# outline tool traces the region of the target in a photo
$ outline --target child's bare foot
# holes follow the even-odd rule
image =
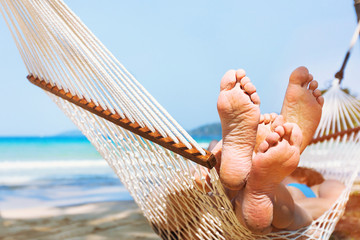
[[[276,127],[274,132],[268,135],[263,143],[260,144],[258,153],[252,158],[252,168],[244,192],[243,199],[235,199],[235,212],[237,207],[242,208],[243,216],[239,216],[241,222],[244,220],[249,229],[257,233],[267,233],[271,231],[271,225],[273,218],[273,206],[272,201],[275,190],[284,178],[290,174],[297,166],[299,161],[302,136],[300,128],[295,123],[286,123]]]
[[[239,190],[243,187],[251,168],[251,160],[255,143],[258,124],[260,116],[260,110],[259,108],[260,100],[255,87],[251,82],[249,78],[245,76],[245,70],[229,70],[224,76],[221,81],[220,90],[217,106],[222,126],[223,142],[221,158],[220,174],[220,178],[225,187],[234,190]]]
[[[302,131],[303,137],[303,142],[301,146],[301,153],[311,141],[321,118],[322,108],[325,99],[321,95],[321,91],[317,89],[318,85],[317,81],[313,80],[313,76],[309,73],[307,68],[303,67],[299,67],[293,71],[290,77],[281,113],[287,122],[292,122],[298,124],[298,125]]]

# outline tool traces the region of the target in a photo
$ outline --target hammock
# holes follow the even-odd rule
[[[283,231],[260,236],[253,234],[238,222],[215,169],[210,170],[210,185],[202,178],[202,190],[195,186],[195,174],[201,175],[202,165],[211,168],[215,163],[213,156],[197,144],[186,132],[115,58],[70,9],[60,0],[0,0],[0,10],[14,39],[29,74],[28,79],[36,85],[42,88],[57,105],[78,127],[105,159],[131,194],[156,233],[164,239],[325,239],[329,237],[342,214],[358,169],[355,163],[359,160],[359,134],[356,130],[360,125],[360,102],[345,93],[339,87],[339,81],[335,81],[331,89],[324,95],[325,101],[323,117],[312,145],[302,155],[301,165],[314,167],[322,172],[326,178],[335,178],[346,184],[346,189],[330,209],[309,226],[295,231]]]

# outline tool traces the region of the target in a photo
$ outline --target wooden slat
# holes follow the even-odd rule
[[[164,138],[158,131],[152,132],[146,127],[142,128],[138,123],[132,123],[128,118],[122,118],[118,113],[112,114],[108,109],[104,109],[100,106],[96,106],[94,102],[89,102],[84,98],[79,98],[79,96],[73,95],[69,92],[65,92],[62,88],[61,91],[57,86],[53,86],[43,80],[36,78],[32,75],[30,75],[27,77],[30,82],[46,91],[51,93],[64,99],[92,113],[136,134],[176,153],[186,158],[210,169],[216,165],[216,160],[213,154],[208,151],[204,149],[207,155],[202,155],[194,146],[192,149],[188,149],[184,144],[180,142],[176,144],[172,139],[168,137]]]

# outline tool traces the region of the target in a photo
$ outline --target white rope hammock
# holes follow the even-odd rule
[[[319,169],[326,178],[331,177],[338,179],[346,185],[346,189],[331,209],[314,222],[311,226],[293,232],[283,231],[262,236],[256,236],[238,223],[230,202],[226,196],[215,169],[210,170],[211,187],[203,180],[203,191],[197,189],[194,175],[201,170],[201,166],[165,148],[127,130],[99,116],[53,94],[47,93],[58,106],[78,127],[101,154],[129,191],[155,231],[164,239],[315,239],[325,239],[329,237],[342,214],[354,180],[357,175],[356,161],[359,161],[359,133],[346,130],[358,128],[360,120],[360,102],[342,92],[336,81],[325,95],[324,113],[316,137],[322,140],[310,146],[303,154],[301,164]],[[49,86],[64,95],[92,103],[109,116],[116,114],[153,132],[157,132],[165,139],[170,139],[176,144],[184,144],[189,151],[195,149],[202,155],[207,154],[113,56],[68,7],[60,0],[0,0],[0,10],[15,41],[30,76],[39,80],[38,85]],[[319,138],[342,132],[341,136],[328,139]],[[212,192],[208,193],[204,188],[210,188]]]

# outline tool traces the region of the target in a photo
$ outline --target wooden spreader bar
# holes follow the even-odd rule
[[[179,143],[176,143],[169,137],[164,138],[158,131],[153,132],[146,127],[142,127],[137,123],[132,123],[128,118],[123,118],[117,113],[113,114],[108,110],[103,109],[100,105],[96,106],[94,102],[89,102],[84,98],[80,98],[71,94],[70,92],[65,92],[62,88],[61,90],[56,86],[34,77],[33,75],[29,75],[27,78],[30,82],[39,87],[76,105],[94,114],[111,122],[136,134],[176,153],[186,158],[210,169],[216,165],[216,160],[213,154],[208,151],[204,149],[207,155],[202,155],[194,146],[192,149],[188,149],[185,145],[179,141]]]

